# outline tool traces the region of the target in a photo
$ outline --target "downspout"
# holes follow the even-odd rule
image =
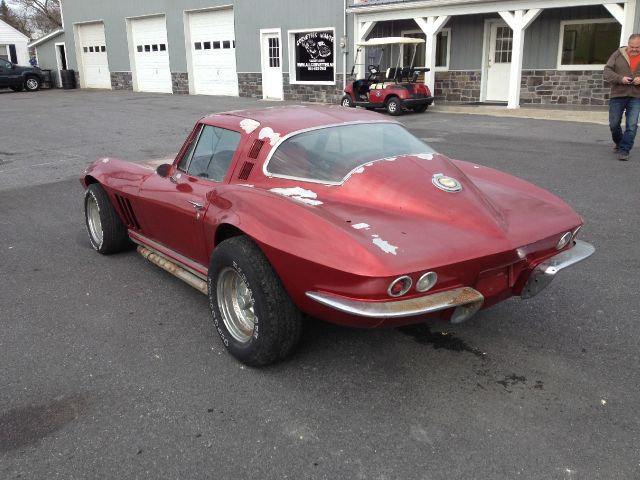
[[[343,90],[347,85],[347,51],[346,45],[343,49]],[[347,39],[347,0],[343,0],[343,38]]]

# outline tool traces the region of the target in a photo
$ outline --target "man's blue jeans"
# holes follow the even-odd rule
[[[629,153],[633,146],[638,124],[638,120],[640,113],[640,98],[632,97],[616,97],[609,100],[609,122],[613,141],[618,147],[620,153]],[[624,134],[621,127],[622,116],[626,112],[625,129]]]

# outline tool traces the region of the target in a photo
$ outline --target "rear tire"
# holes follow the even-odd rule
[[[386,109],[389,114],[393,116],[397,116],[402,115],[403,111],[402,110],[402,105],[400,101],[397,97],[392,97],[386,101]]]
[[[354,108],[355,106],[355,104],[349,95],[344,95],[341,100],[341,106],[345,107]]]
[[[26,78],[24,86],[28,92],[29,91],[34,92],[40,89],[41,83],[40,79],[32,76],[33,77],[28,77]]]
[[[105,191],[99,184],[91,184],[87,189],[85,196],[85,219],[86,227],[90,242],[93,248],[101,254],[110,254],[120,252],[128,249],[131,245],[126,228],[118,216]]]
[[[10,88],[15,92],[20,92],[24,89],[23,85],[19,85],[17,86],[11,86]]]
[[[301,314],[288,295],[280,279],[256,244],[246,236],[237,236],[224,241],[215,248],[210,262],[208,278],[208,293],[214,324],[226,348],[236,359],[250,366],[263,366],[287,357],[299,343],[302,323]]]

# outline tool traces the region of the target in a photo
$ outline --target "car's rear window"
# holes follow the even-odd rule
[[[325,183],[340,183],[353,170],[363,165],[377,160],[409,154],[432,153],[433,149],[415,137],[399,124],[382,122],[338,125],[316,129],[293,135],[282,142],[272,154],[265,167],[267,173],[278,176],[291,177]]]

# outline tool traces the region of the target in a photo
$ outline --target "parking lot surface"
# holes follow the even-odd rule
[[[17,94],[0,90],[0,279],[0,479],[172,478],[191,479],[625,479],[640,478],[640,375],[638,289],[640,217],[640,149],[628,163],[615,161],[606,125],[433,112],[398,117],[409,129],[444,154],[506,171],[542,186],[569,202],[586,220],[580,237],[596,246],[596,255],[561,274],[547,290],[528,302],[515,298],[483,311],[462,326],[435,322],[409,328],[373,331],[342,328],[308,319],[301,349],[285,362],[263,369],[246,368],[226,353],[211,323],[206,297],[132,252],[106,257],[93,252],[85,235],[82,205],[83,192],[77,178],[87,164],[101,156],[138,160],[173,156],[199,116],[212,112],[283,104],[235,98],[56,90]]]

